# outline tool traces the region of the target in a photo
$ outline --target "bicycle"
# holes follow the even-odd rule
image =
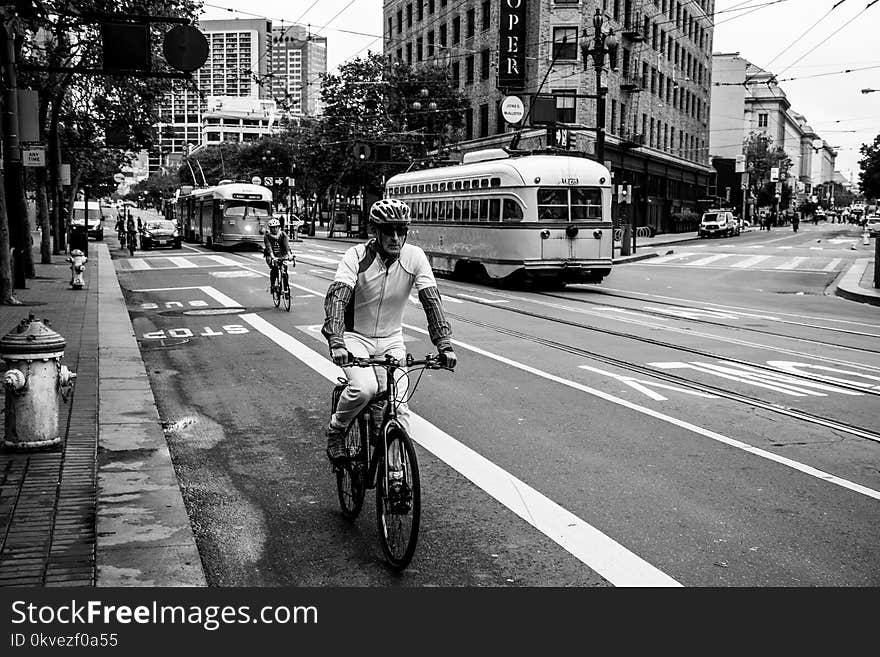
[[[135,231],[127,231],[127,243],[130,256],[133,256],[136,249],[137,238]]]
[[[291,303],[291,295],[287,262],[291,262],[295,265],[295,260],[292,258],[278,259],[278,273],[276,274],[275,281],[271,288],[271,293],[275,307],[278,308],[283,302],[285,311],[290,311]]]
[[[422,360],[414,360],[408,353],[403,365],[389,355],[384,358],[354,358],[349,361],[348,366],[369,367],[383,367],[387,373],[385,390],[378,393],[353,420],[345,435],[345,445],[348,455],[334,463],[338,497],[343,515],[350,520],[356,519],[362,509],[367,489],[376,488],[376,520],[383,552],[390,566],[399,571],[407,567],[415,553],[421,516],[421,492],[418,462],[413,442],[397,419],[397,387],[396,372],[403,369],[405,377],[412,373],[412,368],[427,369],[451,369],[442,364],[439,356],[429,354]],[[339,383],[334,387],[331,406],[334,413],[348,381],[339,377]],[[403,472],[402,481],[391,481],[388,463],[400,465]],[[374,415],[381,403],[382,420],[377,425]],[[421,378],[420,373],[407,398],[411,398]]]

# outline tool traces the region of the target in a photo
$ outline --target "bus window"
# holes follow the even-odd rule
[[[500,199],[494,198],[489,200],[489,210],[488,217],[489,221],[493,221],[496,222],[500,221]]]
[[[537,192],[538,216],[538,221],[569,221],[568,195],[568,188],[539,188]]]
[[[523,210],[519,203],[513,199],[504,199],[504,202],[502,220],[505,221],[517,222],[523,220]]]
[[[224,209],[224,215],[230,217],[234,216],[239,217],[245,216],[247,204],[243,202],[238,202],[232,201],[227,203]]]
[[[480,215],[481,221],[488,221],[489,214],[488,211],[488,203],[489,205],[488,199],[479,199],[480,209]]]
[[[598,188],[571,188],[571,206],[572,220],[602,220],[602,209],[601,190]]]

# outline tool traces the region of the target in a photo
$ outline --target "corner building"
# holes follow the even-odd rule
[[[452,83],[472,101],[465,113],[464,140],[456,144],[460,152],[510,145],[513,129],[523,129],[518,148],[535,149],[547,146],[547,130],[543,127],[509,126],[501,115],[501,101],[507,94],[520,96],[528,113],[535,93],[555,95],[557,135],[568,148],[595,157],[597,116],[596,99],[579,96],[596,93],[596,73],[590,56],[585,67],[580,43],[593,47],[593,18],[597,7],[603,15],[603,32],[613,31],[618,43],[616,57],[605,57],[601,83],[607,88],[605,119],[605,164],[611,169],[615,185],[631,185],[632,193],[628,203],[614,205],[615,216],[662,233],[696,229],[695,221],[686,217],[687,211],[698,212],[714,173],[708,154],[712,35],[713,0],[384,0],[384,55],[417,67],[422,62],[446,66]],[[525,23],[523,83],[520,88],[498,88],[499,61],[501,53],[501,10],[504,3],[522,8]]]

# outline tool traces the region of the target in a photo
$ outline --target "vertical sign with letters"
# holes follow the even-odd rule
[[[497,81],[497,87],[501,89],[524,89],[525,67],[526,0],[501,0],[500,22],[499,63],[499,69]]]

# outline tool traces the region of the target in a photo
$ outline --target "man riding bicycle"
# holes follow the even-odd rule
[[[293,257],[293,253],[290,247],[288,237],[286,233],[280,229],[280,223],[278,219],[273,218],[268,221],[268,231],[264,236],[264,254],[267,264],[270,269],[270,290],[274,289],[275,282],[279,271],[279,264],[280,260]]]
[[[402,329],[403,314],[413,288],[418,291],[418,296],[426,314],[430,339],[438,350],[442,364],[451,369],[456,366],[456,357],[451,344],[452,331],[443,311],[440,294],[426,254],[420,247],[405,243],[411,218],[409,206],[396,199],[383,199],[372,204],[369,221],[374,238],[363,244],[357,244],[346,251],[325,297],[325,320],[322,331],[328,342],[333,362],[343,368],[348,382],[326,431],[328,457],[333,463],[346,456],[344,437],[349,424],[373,398],[378,390],[384,390],[386,371],[382,368],[345,367],[352,357],[382,357],[389,355],[398,360],[405,359],[406,352]],[[398,419],[405,430],[409,432],[409,410],[405,402],[407,389],[405,379],[399,382]]]

